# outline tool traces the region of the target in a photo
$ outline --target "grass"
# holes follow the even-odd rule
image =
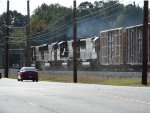
[[[109,85],[124,86],[142,86],[141,83],[141,78],[131,78],[127,77],[129,78],[113,77],[108,77],[110,78],[105,77],[87,76],[78,76],[78,82],[81,83],[96,84]],[[73,81],[73,77],[71,76],[47,76],[41,75],[40,80],[45,81],[61,82],[63,82],[72,83]],[[147,82],[149,83],[148,86],[150,86],[150,80]]]
[[[127,77],[122,78],[120,77],[106,77],[90,76],[78,76],[78,83],[82,83],[95,84],[110,85],[123,86],[144,86],[142,85],[141,84],[141,78]],[[73,81],[73,77],[68,75],[69,76],[65,75],[62,76],[58,75],[50,75],[52,76],[44,75],[40,75],[39,78],[40,81],[46,81],[59,82],[72,83]],[[9,75],[10,78],[16,79],[16,75]],[[150,86],[150,78],[148,81],[148,86]]]

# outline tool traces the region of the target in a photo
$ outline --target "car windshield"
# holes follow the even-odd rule
[[[35,67],[24,67],[20,69],[22,70],[20,71],[37,71]]]

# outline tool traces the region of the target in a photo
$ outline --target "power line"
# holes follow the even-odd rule
[[[50,34],[51,33],[56,31],[54,30],[60,30],[58,29],[58,28],[51,31],[44,34],[33,37],[31,38],[33,39],[37,39],[37,37],[39,37]],[[117,13],[103,18],[102,20],[109,18],[116,15],[120,13],[120,12]],[[79,22],[83,21],[87,19],[92,18],[103,14],[98,14],[92,17],[89,17],[85,19],[78,21]],[[72,20],[68,22],[68,23],[61,26],[62,27],[72,22]],[[117,7],[111,10],[108,11],[111,11],[115,9],[119,7]],[[90,13],[89,15],[91,15]],[[129,3],[129,2],[128,1],[128,3]],[[139,4],[140,4],[140,3],[139,2]],[[80,17],[80,19],[81,19],[81,18]],[[59,26],[59,28],[60,28],[60,27]],[[29,37],[29,39],[30,39],[30,38]]]
[[[32,39],[42,38],[41,37],[49,34],[55,32],[55,30],[63,30],[64,28],[62,28],[72,22],[72,20],[71,21],[67,22],[67,24],[64,24],[61,26],[55,29],[53,29],[52,31],[34,37],[32,37]],[[98,14],[91,17],[89,17],[85,19],[83,16],[84,19],[82,20],[77,21],[80,22],[86,20],[86,19],[90,19],[90,18],[96,17],[96,16],[102,15],[102,14]],[[114,14],[107,17],[105,17],[102,20],[107,19],[107,18],[110,18],[111,16],[117,15],[119,12],[117,14]],[[115,8],[109,11],[111,11],[115,9],[118,7]],[[77,19],[83,19],[81,17]],[[89,15],[93,15],[93,13],[88,15],[89,16]],[[52,38],[49,38],[47,39],[48,40]],[[64,34],[65,32],[61,34]],[[27,39],[30,39],[30,38],[27,38]],[[56,23],[57,23],[59,20]],[[58,36],[60,36],[58,35]],[[109,6],[110,7],[110,6]],[[108,8],[108,7],[107,8]],[[87,15],[86,16],[87,16]],[[63,18],[63,17],[62,18]],[[60,20],[61,20],[61,19]],[[38,32],[39,33],[39,32]],[[45,39],[46,40],[46,39]],[[35,41],[35,40],[34,40]]]
[[[78,19],[84,18],[84,17],[92,15],[99,12],[103,10],[105,10],[112,6],[116,5],[118,2],[117,3],[107,7],[107,8],[97,11],[91,14],[87,15],[77,18]],[[43,30],[43,31],[37,33],[40,33],[50,28],[49,26],[48,28]],[[54,24],[54,25],[58,23],[59,20]],[[121,0],[123,1],[125,0]],[[64,16],[66,16],[65,14]],[[33,33],[32,35],[34,35]],[[60,20],[61,20],[61,19],[60,18]],[[35,34],[36,34],[36,33],[35,32]]]
[[[79,18],[79,19],[83,19],[78,21],[79,22],[86,20],[86,19],[89,19],[91,18],[102,15],[104,12],[102,12],[103,10],[100,11],[99,14],[93,16],[93,17],[88,17],[88,18],[85,18],[83,17],[85,19]],[[107,13],[111,11],[112,11],[122,6],[118,6],[118,7],[116,7],[110,10]],[[90,16],[94,14],[90,14],[85,16]],[[127,2],[126,4],[130,3],[131,1]],[[101,11],[102,13],[100,13]],[[105,10],[105,9],[104,9]],[[121,11],[120,11],[121,12]],[[109,17],[109,16],[108,16]],[[107,17],[106,18],[107,18]],[[77,19],[78,19],[78,18]]]
[[[49,34],[53,32],[55,32],[55,30],[61,30],[57,28],[58,29],[55,29],[51,31],[37,36],[33,37],[32,38],[32,39],[36,39],[40,37],[41,39],[41,37]],[[120,13],[121,11],[117,13],[103,18],[100,20],[103,20],[111,17],[116,15]],[[92,18],[103,14],[98,14],[96,15],[92,16],[94,17],[89,17],[85,19],[78,21],[79,22],[83,21],[87,19]],[[65,24],[62,26],[60,26],[62,27],[70,23],[72,20],[70,21],[66,24]],[[117,7],[113,9],[108,11],[109,12],[117,8],[119,7]],[[46,39],[44,40],[49,40],[50,38]],[[90,13],[89,15],[91,15]],[[129,2],[128,1],[128,3],[129,3]],[[140,4],[140,3],[139,2],[139,4]],[[42,38],[42,40],[43,40],[43,39]],[[59,27],[59,28],[60,28],[60,27]]]
[[[31,38],[34,38],[44,36],[53,32],[55,32],[55,30],[60,30],[58,28],[49,32],[45,33],[44,34],[33,37]],[[85,18],[82,20],[78,20],[78,22],[84,21],[84,20],[98,16],[102,15],[103,14],[99,14],[95,15],[92,17]],[[108,11],[109,12],[115,9],[120,7],[121,6],[117,7],[116,7]],[[72,22],[72,20],[68,22],[68,23],[61,26],[62,27],[66,25],[71,22]],[[99,12],[103,12],[102,11],[107,9],[108,7],[104,9],[99,11]],[[94,14],[88,14],[90,15],[85,15],[88,16],[92,15]],[[78,18],[76,19],[83,19],[80,17]],[[107,16],[109,17],[104,17],[107,18],[112,16]],[[128,3],[132,2],[130,1],[131,2],[126,2]],[[112,6],[114,6],[113,4]],[[116,15],[115,13],[114,15]],[[110,7],[110,6],[109,5],[109,7]],[[121,11],[120,10],[120,12],[121,12]]]
[[[43,32],[51,28],[54,28],[52,27],[58,23],[58,22],[62,21],[65,17],[69,15],[70,14],[66,14],[62,17],[51,26],[50,26],[47,28],[39,32],[31,34],[32,35],[37,35],[35,34],[39,35],[38,34]]]

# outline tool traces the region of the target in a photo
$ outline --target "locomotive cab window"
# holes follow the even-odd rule
[[[82,49],[86,49],[86,41],[80,41],[80,48]]]

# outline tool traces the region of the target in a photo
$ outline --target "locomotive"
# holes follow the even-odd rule
[[[77,57],[78,65],[82,65],[84,62],[88,62],[91,67],[91,69],[98,70],[107,70],[105,69],[112,70],[118,69],[121,70],[125,70],[134,69],[139,70],[141,69],[142,59],[142,44],[143,34],[142,36],[143,25],[135,25],[137,26],[132,26],[124,28],[118,28],[101,31],[98,37],[84,38],[78,38],[77,43]],[[65,63],[69,66],[72,64],[73,60],[73,40],[70,40],[66,41],[62,40],[62,41],[49,44],[46,44],[38,46],[33,46],[32,49],[32,63],[37,63],[37,61],[40,65],[42,64],[49,63],[51,67],[55,66],[59,66]],[[148,64],[150,64],[150,38],[148,34]],[[150,28],[150,23],[149,26]]]

